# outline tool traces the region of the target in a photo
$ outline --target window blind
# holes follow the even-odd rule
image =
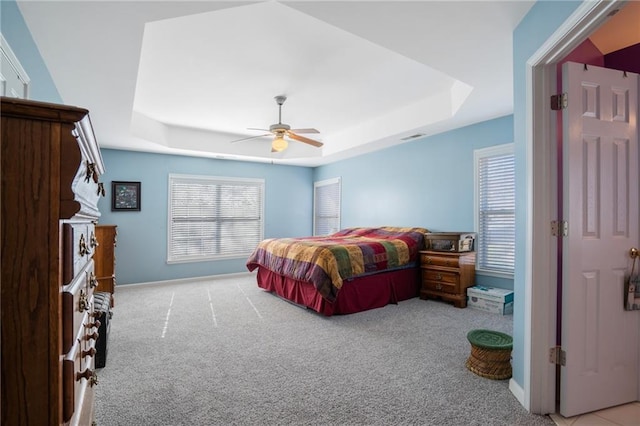
[[[336,232],[340,229],[341,191],[340,178],[335,178],[318,182],[314,182],[314,224],[313,235],[328,235]]]
[[[513,143],[498,149],[476,150],[477,210],[477,232],[478,236],[477,253],[477,269],[513,274],[515,264],[515,164],[513,152]]]
[[[169,175],[169,188],[168,262],[180,262],[206,260],[227,257],[240,257],[250,254],[263,238],[263,203],[264,181],[260,180],[199,176]]]

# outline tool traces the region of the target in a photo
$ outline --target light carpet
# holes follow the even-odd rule
[[[508,380],[497,381],[479,377],[463,366],[471,350],[465,334],[473,328],[486,328],[512,334],[512,317],[459,308],[443,302],[415,299],[352,315],[324,317],[283,300],[258,288],[253,273],[199,282],[119,286],[116,291],[106,367],[98,371],[99,383],[96,388],[96,421],[99,426],[121,425],[554,425],[550,417],[529,414],[509,391]]]

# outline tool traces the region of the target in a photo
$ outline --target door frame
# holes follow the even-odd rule
[[[549,349],[556,346],[557,307],[557,251],[556,238],[551,235],[550,222],[557,219],[557,117],[550,109],[550,97],[557,92],[557,64],[583,41],[608,18],[609,13],[624,6],[626,0],[584,1],[526,62],[526,175],[527,206],[525,264],[525,299],[524,378],[523,391],[520,395],[512,390],[523,406],[532,413],[545,414],[556,412],[556,366],[549,361]]]

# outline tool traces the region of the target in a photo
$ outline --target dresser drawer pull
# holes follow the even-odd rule
[[[444,278],[443,277],[442,275],[438,273],[435,278],[440,281]]]
[[[89,284],[90,288],[94,288],[98,286],[98,281],[94,273],[95,272],[91,272],[89,276]]]
[[[428,256],[425,260],[426,265],[427,264],[431,264],[432,263],[432,259],[429,257]]]
[[[91,370],[87,368],[86,370],[80,373],[76,373],[76,380],[79,381],[84,378],[84,379],[88,380],[91,386],[97,385],[98,384],[98,380],[97,373],[93,370]]]
[[[81,234],[79,242],[79,252],[80,256],[84,256],[88,254],[89,252],[84,235],[85,234]]]
[[[100,245],[99,244],[97,239],[95,235],[95,232],[92,231],[90,239],[90,246],[93,248],[95,248]]]
[[[102,323],[98,320],[94,321],[96,322],[90,323],[85,324],[85,327],[89,329],[94,328],[99,328],[101,324]]]
[[[97,350],[93,347],[92,347],[88,350],[84,351],[83,350],[81,354],[82,358],[89,356],[90,357],[94,357],[97,352]]]
[[[442,285],[440,284],[436,284],[436,288],[437,290],[441,290],[442,289]]]
[[[90,340],[97,340],[99,336],[99,333],[97,332],[95,332],[91,334],[87,334],[85,337],[85,340],[89,341]]]
[[[79,301],[78,300],[79,306],[80,313],[86,311],[90,309],[90,306],[85,293],[84,290],[80,290]]]
[[[91,163],[88,161],[86,162],[87,166],[87,169],[85,179],[86,182],[88,182],[93,178],[95,181],[95,176],[97,175],[95,167],[96,167],[95,163]]]

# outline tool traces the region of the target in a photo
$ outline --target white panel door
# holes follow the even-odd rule
[[[563,91],[568,93],[568,107],[563,113],[563,138],[564,216],[568,223],[569,232],[563,243],[562,346],[566,353],[566,365],[561,368],[560,399],[560,413],[566,417],[638,400],[639,394],[640,311],[624,311],[623,306],[624,275],[629,273],[631,265],[629,249],[640,245],[639,212],[639,161],[637,115],[638,74],[573,63],[563,65]]]

